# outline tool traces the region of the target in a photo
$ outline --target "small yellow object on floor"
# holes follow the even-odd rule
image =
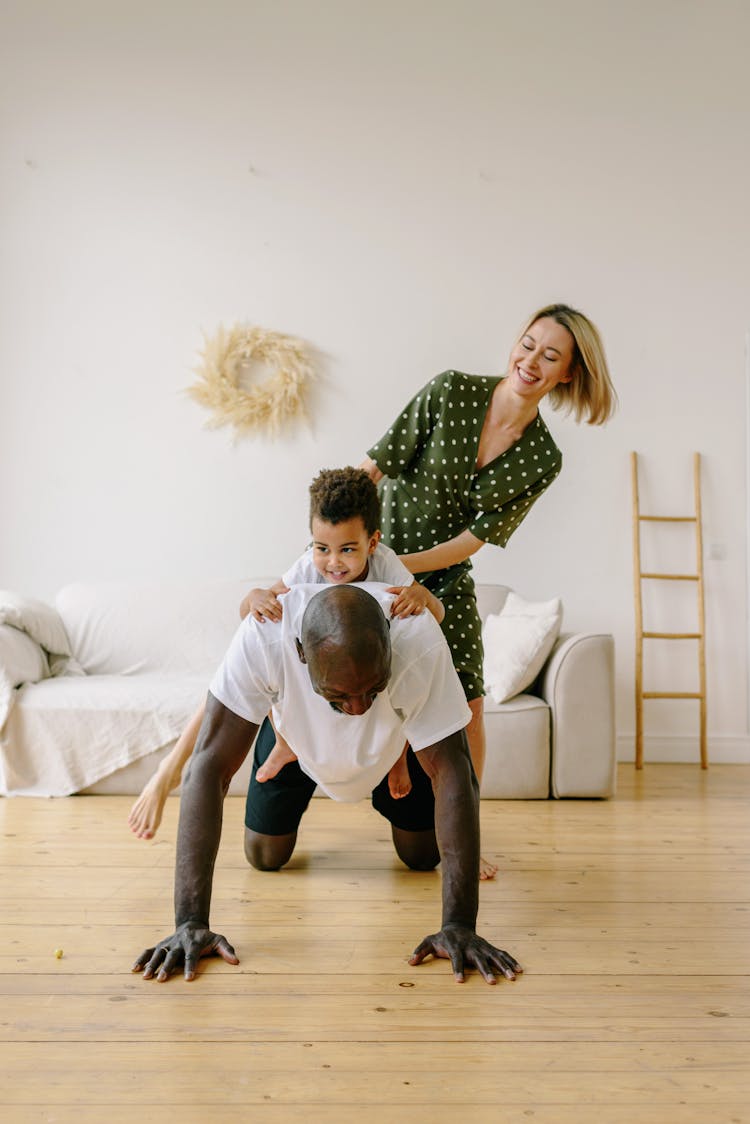
[[[54,955],[57,959],[61,959],[63,956],[63,949],[59,948],[58,948],[54,950]]]

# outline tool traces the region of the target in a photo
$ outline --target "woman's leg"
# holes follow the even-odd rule
[[[481,788],[486,751],[486,743],[483,710],[483,696],[468,701],[472,716],[466,731],[472,763]],[[493,879],[498,869],[497,865],[480,856],[480,880],[486,880]]]

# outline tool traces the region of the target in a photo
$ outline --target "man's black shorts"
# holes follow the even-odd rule
[[[275,732],[267,717],[262,724],[255,741],[252,771],[247,797],[245,823],[248,828],[257,833],[269,835],[283,835],[295,832],[314,792],[316,783],[303,772],[297,762],[290,762],[273,778],[261,784],[256,779],[257,769],[265,762],[275,743]],[[372,792],[372,806],[391,823],[398,828],[409,831],[429,830],[434,828],[434,797],[430,781],[410,747],[406,755],[412,787],[410,792],[399,800],[391,797],[386,776]]]

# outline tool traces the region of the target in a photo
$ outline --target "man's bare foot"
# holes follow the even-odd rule
[[[493,880],[498,869],[497,865],[489,862],[480,856],[479,873],[480,880]]]
[[[405,796],[411,791],[412,785],[409,774],[405,754],[402,754],[398,761],[393,765],[388,774],[388,783],[390,795],[394,799],[399,799]]]
[[[276,776],[286,764],[297,760],[297,757],[288,745],[284,744],[280,745],[277,741],[265,762],[259,767],[256,773],[256,779],[262,783]]]
[[[145,839],[153,838],[161,822],[165,802],[173,786],[169,778],[157,771],[145,786],[140,795],[131,808],[127,821],[131,830],[138,838]]]

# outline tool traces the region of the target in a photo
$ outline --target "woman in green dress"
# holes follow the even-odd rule
[[[403,563],[446,606],[443,628],[472,713],[467,735],[475,771],[481,783],[485,754],[483,710],[483,648],[470,559],[486,542],[504,547],[531,507],[561,471],[562,457],[537,409],[547,394],[552,404],[591,424],[604,424],[617,403],[599,332],[585,315],[560,303],[540,309],[527,321],[512,350],[506,376],[486,377],[447,371],[431,380],[407,405],[383,437],[370,449],[362,466],[382,486],[382,540],[399,554]],[[480,878],[492,878],[497,867],[481,859]]]

